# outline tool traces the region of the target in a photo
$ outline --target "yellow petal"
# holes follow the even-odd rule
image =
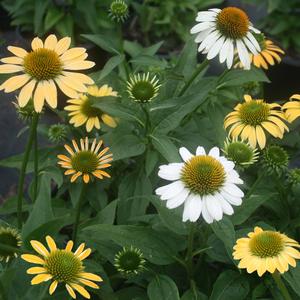
[[[68,292],[70,296],[74,299],[76,299],[76,295],[72,287],[67,284],[65,285]]]
[[[66,95],[71,98],[76,98],[78,97],[78,93],[73,89],[69,87],[61,80],[61,76],[57,78],[55,78],[55,81],[59,87],[62,92]]]
[[[65,65],[64,68],[66,70],[82,70],[89,69],[93,67],[94,67],[95,63],[91,61],[78,61],[80,62],[75,61],[77,62],[72,62]]]
[[[36,275],[31,281],[31,284],[34,285],[39,284],[39,283],[47,281],[51,279],[52,277],[52,275],[48,274],[38,274],[40,275]]]
[[[7,80],[2,84],[0,89],[5,89],[3,90],[7,93],[14,91],[23,86],[30,80],[30,76],[26,74],[22,74],[22,75],[13,76]]]
[[[92,252],[90,248],[89,248],[85,250],[79,255],[78,254],[78,258],[81,260],[83,260],[88,257],[91,253]]]
[[[52,253],[54,251],[57,250],[57,247],[55,242],[51,236],[50,238],[49,234],[47,237],[46,235],[46,241],[49,248]]]
[[[45,41],[44,47],[48,49],[54,50],[57,44],[57,39],[55,35],[53,34],[52,34],[48,36]]]
[[[83,180],[86,184],[89,183],[90,178],[89,175],[90,174],[83,174]]]
[[[293,94],[295,95],[291,96],[291,99],[295,99],[300,100],[300,94]]]
[[[60,80],[67,86],[72,89],[76,91],[82,92],[83,93],[87,91],[87,87],[83,84],[70,76],[60,76]]]
[[[64,155],[58,154],[60,155],[57,155],[58,158],[66,162],[71,162],[71,159],[68,157]]]
[[[26,106],[31,97],[32,97],[34,88],[35,88],[36,81],[37,80],[33,79],[22,88],[19,95],[18,100],[18,104],[19,102],[20,107],[22,107]]]
[[[86,279],[98,282],[102,282],[104,280],[101,277],[95,274],[91,273],[83,272],[84,273],[80,273],[79,276],[85,279]]]
[[[24,60],[22,58],[14,56],[10,56],[12,57],[8,57],[0,59],[0,61],[6,64],[13,64],[22,65]]]
[[[49,288],[49,294],[52,295],[55,291],[57,287],[58,283],[55,279],[51,284]]]
[[[35,255],[28,254],[24,254],[20,256],[22,257],[21,258],[26,261],[32,263],[44,265],[45,263],[45,261],[41,258]]]
[[[96,97],[98,96],[98,89],[96,85],[92,85],[94,86],[89,86],[87,91],[88,93],[89,94]]]
[[[90,299],[90,295],[85,288],[77,284],[73,283],[71,285],[73,289],[74,289],[84,297],[88,299]]]
[[[35,274],[46,273],[47,271],[45,268],[41,267],[33,267],[29,268],[26,272],[28,274]]]
[[[80,172],[78,172],[72,176],[70,182],[71,180],[71,183],[75,181],[76,181],[77,178],[81,175],[83,174]]]
[[[252,97],[249,95],[244,95],[245,102],[251,102],[252,101]]]
[[[87,84],[89,85],[94,83],[94,80],[88,76],[86,75],[85,74],[72,72],[65,71],[61,73],[66,76],[71,76],[83,84]]]
[[[19,57],[24,58],[28,53],[27,51],[19,47],[11,46],[7,47],[8,50],[15,55]]]
[[[83,283],[83,284],[96,289],[99,289],[99,286],[93,282],[86,279],[80,279],[80,282]]]
[[[40,112],[42,111],[44,104],[45,96],[45,92],[46,92],[44,88],[44,81],[42,81],[37,84],[37,87],[34,94],[34,107],[35,111],[39,113]]]
[[[79,47],[75,47],[75,48],[70,49],[65,52],[60,57],[60,59],[64,62],[68,60],[71,60],[85,53],[87,49]]]
[[[86,123],[86,128],[87,132],[89,132],[93,129],[94,125],[95,121],[94,123],[94,118],[88,118],[88,119]]]
[[[60,55],[66,51],[70,46],[71,42],[71,38],[69,37],[65,37],[61,39],[57,42],[57,44],[55,48],[55,52],[59,55]]]
[[[109,126],[115,128],[117,125],[116,121],[110,116],[106,114],[103,114],[101,117],[104,123]]]
[[[48,251],[43,244],[38,241],[32,240],[31,242],[30,240],[31,245],[34,249],[37,252],[43,256],[45,256],[45,257],[49,255],[49,252]]]
[[[256,134],[258,142],[259,145],[262,150],[265,146],[266,144],[266,137],[264,132],[261,126],[259,125],[257,126],[256,127]]]
[[[2,64],[4,65],[0,65],[0,73],[5,74],[14,73],[19,72],[23,70],[23,67],[18,65],[8,64]]]
[[[81,254],[84,249],[85,245],[85,243],[81,243],[77,249],[74,254],[77,256]]]
[[[50,80],[46,82],[44,88],[48,91],[45,94],[47,103],[48,103],[51,108],[56,108],[57,106],[57,90],[55,85],[53,81],[54,80]]]
[[[68,241],[68,242],[65,249],[66,251],[71,252],[72,249],[74,244],[73,241],[69,240],[71,241]]]
[[[37,37],[35,37],[32,41],[31,46],[33,50],[36,50],[44,47],[43,43],[41,39]]]

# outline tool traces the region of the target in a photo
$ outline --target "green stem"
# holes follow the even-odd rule
[[[181,91],[180,91],[178,96],[182,96],[188,89],[197,77],[205,68],[208,64],[209,62],[206,58],[196,69],[189,80],[186,83],[183,87]]]
[[[72,239],[74,243],[75,246],[76,244],[76,243],[78,227],[80,219],[80,215],[83,202],[83,200],[84,200],[87,188],[87,184],[83,183],[82,182],[82,186],[80,194],[76,207],[76,213],[74,222],[73,227],[73,232]]]
[[[282,279],[280,274],[277,271],[271,274],[274,280],[275,281],[278,288],[282,294],[283,298],[286,300],[292,300],[292,299]]]
[[[190,283],[192,283],[194,272],[193,267],[193,255],[194,239],[195,231],[196,227],[194,222],[190,223],[190,230],[188,238],[188,243],[186,259],[187,263],[187,270],[190,281]]]
[[[34,203],[37,197],[38,183],[38,146],[37,131],[35,131],[34,142],[34,146],[33,144],[34,150],[34,179],[33,184],[34,182],[33,189],[33,201]]]
[[[25,150],[21,167],[19,180],[18,184],[17,199],[17,208],[18,228],[21,229],[22,227],[22,213],[23,195],[23,191],[24,183],[26,172],[26,168],[28,163],[30,152],[36,132],[39,117],[39,113],[34,113],[31,123],[29,136]]]
[[[253,193],[258,185],[264,177],[266,173],[266,170],[265,170],[261,172],[259,176],[258,176],[256,180],[247,193],[244,199],[249,199],[250,197]]]
[[[149,128],[151,124],[150,123],[150,117],[148,107],[147,105],[149,104],[141,104],[142,108],[146,118],[145,127],[146,136],[148,134]]]

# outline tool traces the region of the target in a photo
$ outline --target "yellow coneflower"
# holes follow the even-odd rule
[[[14,76],[5,81],[0,87],[0,89],[7,93],[14,91],[21,88],[18,100],[20,107],[24,107],[32,97],[33,98],[34,106],[36,112],[41,112],[45,101],[53,108],[57,107],[57,85],[63,93],[72,98],[76,98],[79,92],[87,92],[86,84],[92,84],[95,82],[89,77],[81,73],[69,72],[74,71],[88,69],[94,66],[94,62],[85,60],[88,56],[85,48],[78,47],[69,49],[72,40],[68,37],[57,40],[56,36],[52,34],[47,37],[44,43],[38,37],[34,38],[31,44],[32,51],[28,52],[20,47],[9,46],[8,50],[16,56],[2,58],[0,61],[4,63],[0,68],[0,73],[22,73],[24,74]]]
[[[7,262],[11,259],[18,256],[17,252],[14,250],[18,250],[21,247],[22,241],[21,237],[18,231],[15,229],[11,227],[7,226],[0,226],[0,245],[2,245],[9,248],[5,249],[7,248],[1,248],[0,251],[0,261],[4,261]]]
[[[63,174],[68,175],[72,175],[71,182],[74,182],[78,177],[82,176],[84,182],[88,183],[92,177],[96,177],[103,180],[103,177],[111,177],[106,171],[102,170],[111,166],[109,162],[113,161],[112,154],[105,154],[109,151],[109,147],[105,147],[102,151],[99,151],[104,141],[100,140],[97,144],[97,140],[94,139],[89,149],[89,141],[87,137],[84,139],[80,139],[80,149],[75,140],[72,140],[74,150],[68,145],[64,146],[70,155],[70,157],[63,155],[57,155],[60,160],[58,163],[62,168],[69,169]]]
[[[232,138],[238,138],[239,136],[244,140],[248,140],[251,146],[255,149],[257,143],[262,150],[265,147],[266,143],[266,138],[265,131],[266,131],[276,138],[282,138],[285,131],[288,131],[288,126],[281,120],[285,120],[285,116],[280,109],[280,105],[275,103],[270,104],[261,99],[254,99],[249,95],[244,95],[245,102],[236,106],[233,112],[230,113],[225,117],[224,124],[225,129],[230,126],[231,126],[229,134]]]
[[[100,282],[103,281],[101,277],[92,273],[86,273],[82,261],[92,253],[90,248],[85,249],[85,243],[81,244],[73,254],[72,250],[73,246],[73,241],[69,241],[64,249],[58,249],[54,240],[50,236],[46,236],[46,240],[49,250],[41,243],[35,240],[30,241],[32,248],[40,255],[24,254],[20,257],[25,261],[39,265],[38,267],[32,267],[27,270],[27,273],[36,275],[31,281],[32,286],[38,284],[51,280],[53,280],[49,288],[49,294],[52,295],[55,291],[59,283],[64,284],[68,292],[74,300],[76,297],[75,290],[84,297],[90,300],[90,294],[84,287],[84,285],[97,289],[100,287],[92,281]]]
[[[294,101],[290,101],[286,103],[282,106],[282,108],[285,112],[286,118],[290,123],[292,122],[300,116],[300,94],[295,94],[289,99],[292,100],[296,100]]]
[[[295,268],[296,264],[295,259],[300,259],[300,252],[292,247],[300,247],[298,242],[279,232],[273,231],[265,231],[259,227],[255,227],[254,232],[250,232],[247,238],[242,238],[238,239],[234,247],[233,258],[240,261],[237,267],[247,269],[248,274],[257,271],[258,275],[261,276],[266,272],[273,273],[277,270],[281,273],[288,271],[290,265]]]
[[[94,85],[89,87],[86,94],[80,94],[78,99],[71,99],[66,101],[72,105],[69,105],[64,108],[66,111],[70,111],[69,115],[70,119],[70,123],[77,127],[81,126],[85,123],[87,132],[89,132],[95,127],[100,130],[100,123],[101,121],[108,126],[113,128],[117,126],[115,119],[110,116],[102,111],[98,108],[91,106],[98,101],[104,101],[100,98],[107,96],[111,96],[115,97],[118,96],[117,92],[113,91],[113,89],[107,85],[104,85],[98,88],[98,87]]]

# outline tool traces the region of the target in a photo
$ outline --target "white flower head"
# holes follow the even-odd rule
[[[220,155],[219,148],[215,147],[210,150],[207,155],[205,149],[199,146],[196,151],[196,155],[191,154],[187,149],[183,147],[178,150],[184,162],[180,163],[172,163],[160,166],[158,176],[166,180],[174,182],[156,189],[156,194],[160,196],[160,199],[166,201],[166,206],[170,209],[178,207],[184,203],[183,221],[197,222],[201,214],[207,223],[211,223],[215,220],[220,221],[224,214],[231,215],[234,213],[232,205],[236,206],[241,205],[244,193],[236,184],[244,184],[240,178],[238,173],[234,170],[235,164],[224,157]]]
[[[250,69],[251,64],[250,53],[257,55],[261,50],[260,46],[253,34],[254,33],[259,33],[261,32],[253,27],[246,13],[241,9],[234,7],[228,7],[221,10],[216,8],[215,8],[199,12],[196,18],[197,23],[191,30],[191,34],[197,34],[194,42],[199,43],[198,51],[207,55],[207,59],[212,59],[218,55],[220,63],[226,62],[228,70],[232,67],[235,53],[237,52],[239,58],[245,69]]]

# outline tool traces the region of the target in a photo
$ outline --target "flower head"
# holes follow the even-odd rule
[[[35,115],[35,110],[33,105],[33,101],[30,99],[28,103],[24,107],[20,107],[20,105],[16,102],[12,102],[16,109],[16,112],[19,119],[25,122],[28,122],[32,120],[34,113]]]
[[[237,165],[242,167],[246,167],[255,163],[258,159],[259,154],[257,149],[252,147],[249,143],[239,139],[235,138],[231,141],[228,137],[224,143],[224,147],[223,151],[225,155],[225,157],[232,161]]]
[[[279,55],[284,55],[285,53],[281,48],[274,44],[271,40],[265,39],[264,35],[262,34],[257,34],[259,35],[255,35],[255,36],[258,41],[260,45],[261,51],[260,50],[258,54],[250,54],[250,58],[251,62],[254,66],[258,68],[262,68],[267,70],[269,68],[269,64],[271,66],[275,65],[276,62],[279,63],[281,62],[281,56]],[[237,66],[241,68],[243,68],[243,64],[240,62]]]
[[[280,110],[275,109],[280,107],[280,105],[275,103],[270,104],[260,99],[254,99],[249,95],[244,95],[245,102],[237,105],[234,109],[234,112],[229,113],[225,118],[224,123],[224,128],[231,127],[229,134],[232,138],[236,138],[240,136],[244,140],[248,140],[251,146],[255,149],[257,143],[262,150],[266,144],[266,138],[265,131],[269,132],[273,137],[282,139],[285,130],[288,131],[288,127],[286,125],[281,119],[285,120],[285,116]]]
[[[31,281],[32,286],[38,284],[51,280],[52,280],[49,290],[50,296],[54,293],[59,283],[64,284],[68,292],[74,300],[76,297],[75,290],[84,297],[90,300],[90,295],[84,287],[84,285],[97,289],[100,287],[92,281],[100,282],[103,280],[100,276],[90,273],[85,272],[85,269],[82,261],[92,253],[90,247],[84,250],[85,244],[81,244],[73,254],[72,250],[73,246],[73,241],[69,241],[64,249],[58,249],[54,240],[49,235],[46,238],[48,249],[41,243],[35,240],[30,241],[31,245],[38,255],[26,254],[21,255],[22,259],[30,263],[38,264],[38,267],[32,267],[27,270],[27,273],[36,275]]]
[[[300,168],[293,168],[295,169],[291,169],[288,174],[288,180],[291,184],[297,186],[295,185],[300,185]]]
[[[191,34],[197,34],[195,42],[200,44],[198,50],[200,52],[207,53],[207,59],[212,59],[218,55],[219,55],[220,64],[226,61],[228,69],[232,68],[234,57],[234,53],[237,52],[240,60],[245,67],[245,68],[250,69],[250,58],[249,53],[257,54],[261,50],[259,44],[253,34],[254,33],[259,33],[259,31],[253,27],[246,13],[241,9],[234,7],[228,7],[221,10],[216,8],[210,9],[207,11],[202,11],[197,14],[196,21],[200,22],[191,29]]]
[[[11,259],[15,257],[17,257],[17,253],[12,249],[18,249],[21,247],[22,241],[21,237],[18,231],[12,227],[8,227],[0,226],[0,244],[1,244],[5,246],[11,247],[11,249],[7,248],[8,249],[1,248],[0,251],[0,261],[4,261],[7,262]]]
[[[232,248],[234,249],[233,256],[235,260],[240,260],[238,267],[247,269],[247,273],[251,273],[257,271],[258,275],[261,276],[266,272],[273,273],[277,270],[281,273],[288,271],[289,265],[295,267],[296,263],[295,259],[300,259],[300,252],[293,247],[300,247],[298,242],[279,232],[273,231],[265,231],[259,227],[255,227],[254,232],[250,232],[247,238],[241,238],[237,240],[236,245]]]
[[[57,40],[56,36],[52,34],[47,37],[44,43],[38,37],[34,38],[31,44],[32,51],[28,52],[20,47],[9,46],[8,50],[16,56],[2,58],[0,61],[4,63],[0,68],[0,73],[21,73],[23,74],[14,76],[5,81],[0,87],[0,89],[7,93],[14,91],[21,88],[18,100],[20,107],[24,107],[32,97],[34,106],[36,112],[41,112],[45,101],[53,108],[57,107],[57,85],[63,93],[72,98],[77,97],[77,92],[87,92],[86,84],[93,84],[93,80],[89,77],[81,73],[69,72],[74,71],[88,69],[94,66],[93,62],[85,60],[88,56],[85,48],[75,48],[69,49],[72,40],[68,37]]]
[[[103,97],[110,96],[117,97],[117,92],[113,91],[112,88],[107,85],[104,85],[98,88],[98,87],[94,85],[89,87],[86,94],[80,94],[78,99],[71,99],[67,101],[70,105],[66,106],[64,110],[69,111],[70,123],[77,127],[81,126],[85,124],[87,132],[90,132],[94,127],[100,130],[100,121],[110,127],[116,127],[117,124],[114,118],[105,113],[100,109],[93,106],[93,104],[104,100],[100,99]]]
[[[127,83],[127,91],[129,95],[134,101],[143,103],[147,103],[151,101],[156,97],[157,97],[159,89],[161,85],[158,80],[156,76],[150,77],[150,73],[145,73],[141,74],[133,75]]]
[[[132,247],[131,245],[130,249],[125,247],[119,252],[115,255],[115,261],[114,265],[118,271],[126,276],[135,275],[142,271],[144,268],[145,262],[146,262],[140,249]]]
[[[244,194],[236,185],[243,183],[238,174],[234,169],[234,163],[221,156],[217,147],[212,148],[207,155],[203,147],[198,147],[196,151],[196,155],[191,154],[186,148],[180,148],[179,152],[184,162],[180,163],[172,163],[160,166],[158,174],[161,178],[175,182],[156,189],[156,194],[160,196],[161,200],[167,200],[166,206],[170,209],[176,208],[184,203],[183,222],[189,220],[193,222],[197,221],[201,214],[207,223],[211,223],[215,220],[222,220],[223,214],[232,215],[234,211],[231,205],[241,205]]]
[[[113,19],[111,20],[115,20],[118,22],[123,22],[127,19],[129,14],[128,11],[128,6],[125,1],[121,0],[116,0],[111,3],[109,11],[109,16]]]
[[[282,106],[282,108],[285,112],[286,119],[291,123],[295,120],[300,116],[300,94],[295,94],[289,99],[292,100],[296,100],[294,101],[290,101],[286,103]]]
[[[276,173],[279,175],[281,175],[283,171],[287,170],[289,161],[289,157],[287,152],[281,147],[276,145],[271,145],[264,150],[263,155],[263,162],[264,166],[269,172],[270,173]]]
[[[57,155],[60,160],[58,163],[63,168],[67,169],[64,174],[67,175],[72,175],[71,182],[74,182],[78,177],[82,176],[84,182],[87,183],[94,177],[101,179],[104,177],[110,178],[110,175],[102,169],[108,168],[112,165],[108,164],[113,160],[112,154],[106,154],[110,149],[107,147],[100,151],[103,142],[101,139],[97,144],[97,140],[94,139],[89,149],[89,141],[87,137],[84,139],[80,139],[80,144],[81,148],[79,148],[75,140],[72,140],[74,150],[68,145],[64,146],[68,153],[69,153],[70,157],[63,155]]]
[[[51,142],[58,143],[66,139],[67,135],[67,126],[63,124],[55,124],[51,125],[48,131],[48,137]]]

